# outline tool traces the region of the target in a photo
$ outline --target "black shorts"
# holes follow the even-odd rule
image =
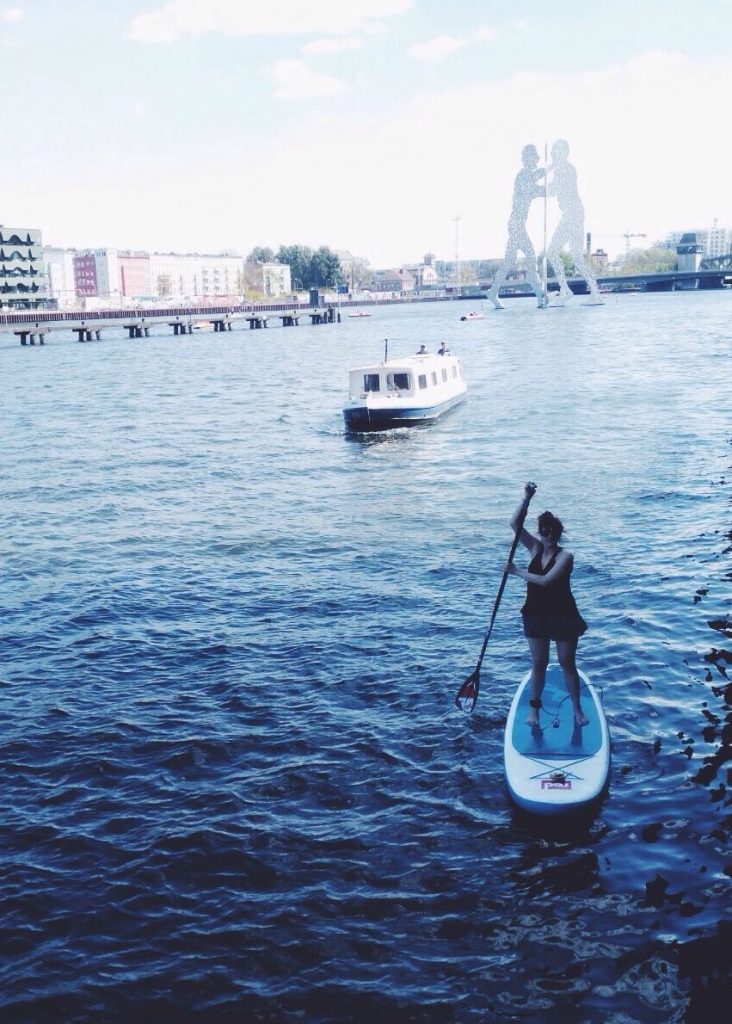
[[[567,617],[547,617],[529,614],[522,612],[524,633],[527,638],[546,639],[554,641],[571,641],[576,640],[586,632],[588,627],[586,622],[580,615]]]

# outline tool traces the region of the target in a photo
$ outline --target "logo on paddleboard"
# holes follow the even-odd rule
[[[567,778],[562,772],[555,772],[548,778],[541,779],[541,786],[542,790],[546,789],[551,790],[572,790],[571,779]]]

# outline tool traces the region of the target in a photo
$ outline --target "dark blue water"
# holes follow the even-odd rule
[[[611,297],[605,306],[539,310],[520,299],[480,321],[461,324],[456,304],[376,308],[370,318],[312,327],[128,339],[112,329],[86,345],[59,331],[33,349],[1,334],[0,845],[0,1016],[7,1021],[155,1020],[663,1022],[700,1020],[729,990],[732,877],[730,627],[730,293]],[[480,704],[471,718],[454,709],[454,693],[477,659],[511,541],[508,522],[527,478],[537,481],[536,513],[548,507],[563,518],[575,560],[574,591],[590,630],[580,643],[580,664],[602,690],[614,745],[610,793],[594,819],[562,829],[531,823],[512,810],[502,779],[502,727],[514,688],[528,664],[518,616],[524,584],[510,579],[483,666]],[[432,428],[362,439],[344,437],[341,414],[350,366],[382,356],[385,337],[393,356],[447,340],[466,365],[470,401]]]

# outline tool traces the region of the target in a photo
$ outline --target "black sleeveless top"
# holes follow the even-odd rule
[[[569,575],[564,575],[557,581],[547,586],[528,583],[526,598],[522,611],[528,615],[553,620],[568,620],[577,619],[583,623],[570,587]],[[533,557],[528,568],[530,574],[546,576],[554,566],[561,548],[553,555],[546,566],[542,566],[542,549],[540,548]]]

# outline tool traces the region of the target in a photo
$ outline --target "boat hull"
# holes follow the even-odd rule
[[[582,709],[589,720],[585,727],[575,725],[572,705],[565,688],[561,668],[552,663],[547,672],[538,727],[527,726],[526,720],[530,712],[530,672],[524,677],[512,701],[504,735],[504,772],[509,793],[516,804],[529,813],[546,816],[564,816],[588,811],[598,804],[607,789],[610,766],[610,737],[600,697],[584,673],[580,672]]]
[[[449,399],[437,406],[423,407],[384,408],[365,405],[345,408],[343,412],[346,430],[356,432],[380,431],[404,427],[410,427],[433,423],[467,398],[466,392]]]

